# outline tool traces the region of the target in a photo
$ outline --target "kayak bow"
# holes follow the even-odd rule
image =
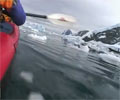
[[[16,27],[16,25],[12,23],[7,23],[13,28],[12,33],[6,33],[5,31],[1,31],[3,27],[4,26],[1,27],[0,28],[0,82],[2,80],[6,72],[7,71],[12,60],[16,51],[17,43],[18,45],[19,33],[19,29],[17,25]],[[3,29],[8,29],[8,30],[11,28],[5,28]],[[2,24],[1,22],[0,24]],[[7,25],[3,25],[5,26]]]

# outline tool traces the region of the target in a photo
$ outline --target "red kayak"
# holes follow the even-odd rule
[[[17,45],[18,44],[19,34],[19,30],[18,26],[14,25],[16,24],[10,23],[6,23],[10,25],[7,26],[9,26],[11,26],[13,30],[12,30],[11,34],[10,32],[9,34],[4,31],[5,29],[2,31],[0,31],[0,82],[2,80],[5,74],[8,69],[13,58],[15,54]],[[3,28],[3,26],[6,26],[8,25],[4,25],[1,27],[0,28]],[[8,31],[10,30],[6,28],[7,32]]]

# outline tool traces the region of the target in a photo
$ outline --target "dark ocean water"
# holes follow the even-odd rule
[[[54,25],[45,20],[39,19],[34,20],[29,18],[26,25],[20,28],[21,32],[19,43],[15,57],[3,81],[2,86],[2,99],[8,99],[14,100],[18,99],[29,100],[39,100],[37,99],[42,100],[43,97],[46,100],[101,100],[119,100],[120,85],[119,81],[120,75],[119,70],[120,72],[120,66],[115,65],[101,60],[98,55],[99,54],[91,53],[87,53],[78,49],[75,49],[65,45],[60,35],[63,31],[67,28]],[[42,26],[38,26],[38,24],[43,26],[42,27],[38,32],[34,29]],[[34,34],[36,34],[43,38],[35,38]],[[32,29],[30,27],[31,25],[34,30],[30,30]],[[34,95],[34,98],[30,97]],[[30,34],[32,34],[32,38]],[[42,95],[41,99],[40,95]],[[45,26],[45,31],[44,29]]]

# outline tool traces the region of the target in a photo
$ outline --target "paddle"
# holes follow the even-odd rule
[[[76,22],[75,18],[69,15],[61,14],[56,14],[46,15],[42,15],[30,13],[26,13],[26,16],[34,17],[46,19],[51,19],[49,20],[53,19],[51,20],[56,20],[60,21],[65,22],[75,23]]]

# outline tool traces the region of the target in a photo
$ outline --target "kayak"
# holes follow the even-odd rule
[[[4,22],[6,23],[0,23],[0,81],[2,80],[5,75],[5,74],[7,71],[13,58],[15,54],[18,43],[19,35],[19,30],[18,25],[17,27],[14,23],[10,23],[6,22],[8,23]]]

